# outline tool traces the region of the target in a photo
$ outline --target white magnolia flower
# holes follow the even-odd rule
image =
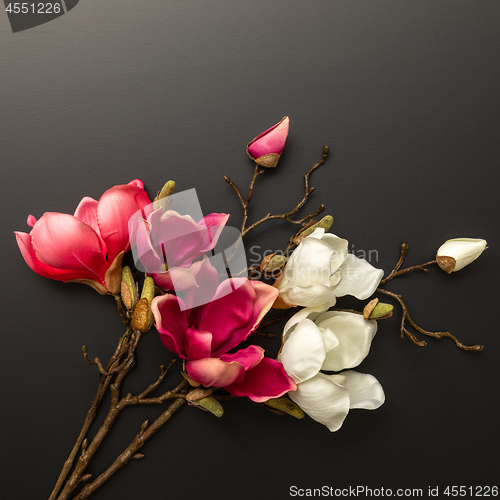
[[[333,371],[337,372],[355,367],[367,356],[378,325],[375,320],[364,320],[361,315],[347,312],[335,311],[324,312],[318,308],[306,308],[294,315],[285,326],[283,338],[283,346],[278,358],[287,373],[297,383],[297,390],[288,393],[289,397],[306,413],[315,420],[325,425],[332,431],[339,430],[350,409],[358,408],[369,409],[376,409],[384,403],[385,397],[382,387],[374,376],[350,370],[331,375],[323,374],[320,370]]]
[[[439,266],[448,273],[454,272],[460,270],[472,262],[479,257],[486,247],[487,243],[484,239],[460,238],[448,240],[438,249],[436,259]]]
[[[334,305],[338,296],[352,295],[361,300],[368,298],[373,294],[383,276],[383,271],[375,268],[365,260],[348,253],[348,241],[326,232],[323,228],[317,228],[313,233],[302,240],[289,259],[276,286],[280,292],[280,298],[288,304],[293,306],[316,307],[322,305],[326,309]]]

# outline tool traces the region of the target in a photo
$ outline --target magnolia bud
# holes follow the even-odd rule
[[[134,312],[132,319],[132,325],[134,329],[144,333],[149,330],[153,322],[153,315],[151,309],[151,303],[154,297],[155,286],[153,278],[149,276],[145,278],[142,291],[141,298],[137,303]]]
[[[439,267],[448,273],[454,272],[460,270],[479,257],[486,247],[487,243],[484,239],[460,238],[448,240],[437,250],[436,260]]]
[[[285,146],[289,128],[289,117],[284,117],[281,121],[258,136],[247,145],[247,155],[259,165],[269,168],[276,167],[281,154]]]
[[[156,210],[165,205],[161,201],[162,199],[172,195],[174,193],[176,184],[174,180],[168,180],[165,184],[161,190],[157,195],[154,200],[153,205],[153,209]],[[168,206],[163,208],[168,209]]]
[[[122,270],[121,294],[123,303],[129,310],[135,308],[138,298],[137,285],[134,280],[130,267],[126,266]]]

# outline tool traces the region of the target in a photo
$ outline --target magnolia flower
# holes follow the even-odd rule
[[[259,281],[251,281],[243,278],[229,279],[219,285],[216,271],[206,258],[192,265],[193,272],[199,286],[190,288],[185,296],[186,305],[179,297],[169,294],[154,298],[151,307],[162,342],[170,350],[186,361],[185,368],[190,378],[205,386],[223,387],[234,396],[246,396],[256,402],[263,402],[281,396],[287,392],[296,388],[295,383],[285,372],[279,361],[264,357],[264,349],[254,345],[229,353],[253,332],[272,305],[278,293],[276,289]],[[204,305],[193,308],[189,307],[191,303]]]
[[[157,285],[166,290],[183,290],[191,286],[197,286],[192,272],[189,268],[194,262],[202,258],[204,254],[214,248],[230,215],[213,213],[196,222],[190,215],[181,215],[172,209],[164,211],[160,208],[150,213],[145,221],[141,216],[130,220],[130,237],[135,252],[146,272],[152,274]]]
[[[383,275],[383,271],[375,268],[365,260],[348,253],[348,241],[326,232],[323,228],[317,228],[313,233],[302,240],[289,259],[279,279],[275,285],[280,293],[280,298],[274,307],[283,308],[296,306],[315,307],[321,306],[325,309],[334,305],[337,297],[352,295],[361,300],[368,298],[374,293]]]
[[[439,267],[448,273],[458,271],[472,262],[479,257],[486,247],[487,243],[484,239],[459,238],[448,240],[438,249],[436,259]]]
[[[317,309],[306,308],[294,315],[285,326],[283,337],[283,345],[278,358],[282,363],[286,372],[297,383],[297,390],[289,393],[289,397],[307,414],[333,431],[339,430],[350,409],[376,409],[383,404],[385,397],[381,384],[371,375],[360,373],[349,369],[357,366],[367,356],[378,325],[375,320],[364,320],[361,315],[347,312],[336,311],[322,312]],[[329,375],[322,373],[321,370],[335,371],[340,373]]]
[[[73,215],[53,212],[47,212],[38,220],[30,214],[26,223],[33,228],[30,233],[15,232],[19,248],[28,266],[39,275],[59,281],[86,283],[102,294],[119,293],[121,280],[121,262],[125,251],[129,250],[128,220],[136,212],[149,205],[150,201],[141,180],[136,179],[128,184],[115,186],[104,193],[98,201],[88,197],[83,198]]]
[[[279,160],[281,154],[285,146],[289,128],[289,117],[284,117],[281,121],[258,136],[247,145],[247,153],[251,159],[255,161],[259,165],[270,168],[276,166]]]

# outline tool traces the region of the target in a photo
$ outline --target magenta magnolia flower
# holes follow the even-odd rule
[[[187,361],[185,368],[189,376],[195,381],[205,386],[223,387],[234,396],[246,396],[256,402],[264,402],[271,398],[279,397],[291,390],[296,390],[296,384],[285,372],[282,365],[278,361],[264,357],[264,350],[254,344],[233,353],[228,352],[243,341],[254,331],[277,297],[277,289],[258,281],[251,281],[243,278],[229,279],[218,285],[217,273],[208,259],[193,264],[192,268],[199,286],[191,288],[185,298],[187,304],[181,304],[181,299],[171,294],[156,297],[152,303],[152,309],[161,339],[166,347]],[[189,309],[189,303],[203,303],[204,305]],[[199,293],[205,296],[200,300]],[[213,297],[209,303],[207,297]],[[234,289],[229,293],[227,288]]]
[[[130,230],[131,240],[135,253],[146,272],[152,274],[157,285],[166,290],[181,290],[196,285],[192,271],[188,268],[196,261],[202,258],[204,254],[214,248],[229,217],[229,214],[209,214],[197,223],[188,215],[181,215],[175,211],[158,209],[150,214],[146,220],[139,218],[131,219]]]
[[[281,121],[258,136],[247,145],[247,152],[250,158],[260,165],[268,168],[275,167],[285,146],[289,128],[289,117],[284,117]]]
[[[136,212],[151,203],[141,181],[137,178],[126,185],[117,185],[106,191],[98,201],[88,197],[83,198],[73,215],[47,211],[38,221],[31,214],[26,222],[33,228],[29,234],[22,232],[15,232],[20,251],[29,267],[41,276],[64,282],[81,282],[89,285],[102,294],[119,293],[121,280],[121,263],[124,252],[129,249],[128,220]]]

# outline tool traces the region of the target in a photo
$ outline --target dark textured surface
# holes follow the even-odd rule
[[[431,341],[421,349],[399,339],[398,316],[381,324],[370,354],[359,368],[378,377],[386,392],[386,404],[377,411],[352,411],[341,430],[332,434],[314,421],[281,418],[246,400],[230,402],[222,419],[185,407],[143,450],[147,458],[133,462],[95,495],[96,499],[288,498],[289,487],[354,486],[418,488],[452,485],[493,485],[498,479],[498,291],[498,191],[500,98],[499,29],[500,4],[496,1],[277,1],[175,1],[85,0],[62,18],[13,35],[5,13],[0,14],[0,145],[2,172],[2,336],[1,361],[2,499],[46,499],[77,434],[94,391],[97,375],[83,360],[80,347],[85,343],[93,356],[109,357],[122,327],[112,299],[103,298],[86,286],[60,284],[37,276],[23,262],[11,231],[28,229],[25,216],[50,211],[72,212],[83,195],[98,197],[107,187],[141,177],[151,194],[172,177],[180,189],[197,188],[204,212],[227,211],[237,226],[241,216],[233,193],[221,177],[228,173],[242,187],[250,180],[252,167],[245,154],[245,143],[286,114],[292,118],[288,145],[277,169],[259,180],[251,217],[288,209],[302,194],[302,173],[320,157],[324,143],[334,151],[325,168],[312,177],[317,188],[310,202],[311,211],[322,201],[335,219],[333,232],[349,239],[355,250],[378,251],[378,266],[390,271],[403,240],[410,244],[409,265],[429,260],[445,239],[462,236],[486,238],[490,248],[470,267],[449,277],[436,269],[392,282],[389,289],[403,293],[416,320],[429,329],[449,329],[467,343],[485,343],[486,349],[478,354],[463,353],[447,340]],[[95,474],[107,466],[136,433],[142,420],[154,418],[158,408],[133,408],[118,422],[91,468]],[[152,380],[169,355],[153,331],[140,346],[138,368],[126,390],[136,391]],[[291,231],[285,224],[272,223],[255,233],[250,243],[269,249],[284,247]],[[270,356],[276,353],[278,341],[258,339]]]

